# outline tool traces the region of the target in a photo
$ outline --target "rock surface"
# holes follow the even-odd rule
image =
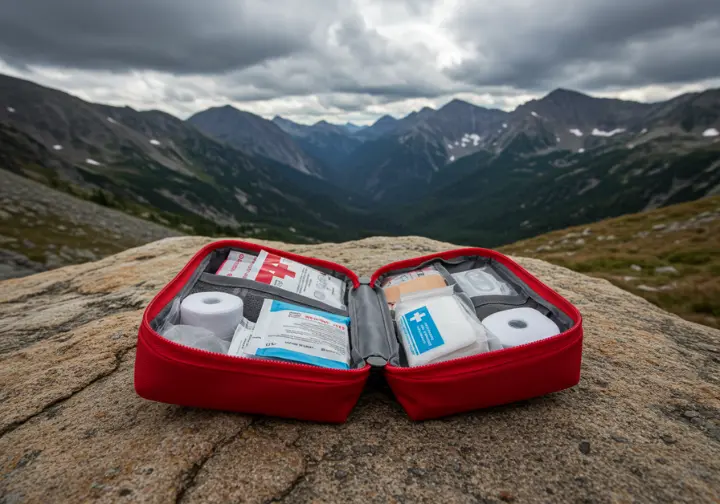
[[[84,264],[0,282],[0,502],[410,502],[716,502],[720,493],[720,331],[687,322],[607,283],[538,260],[518,259],[525,267],[573,302],[584,315],[585,341],[581,383],[573,389],[515,404],[419,423],[410,422],[383,382],[370,383],[347,423],[337,426],[193,409],[144,401],[135,395],[132,383],[136,333],[143,307],[208,238],[170,238]],[[365,274],[390,261],[452,248],[447,244],[420,238],[371,238],[351,243],[308,246],[271,244],[290,251],[330,259]]]

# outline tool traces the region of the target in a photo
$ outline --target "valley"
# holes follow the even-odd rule
[[[594,97],[561,88],[509,111],[484,108],[456,99],[436,109],[426,107],[400,118],[384,116],[371,125],[300,124],[279,116],[271,120],[227,105],[199,112],[185,121],[166,113],[90,103],[70,95],[15,78],[0,75],[0,169],[26,179],[44,199],[62,193],[83,203],[91,202],[149,225],[139,240],[132,232],[110,233],[122,237],[90,245],[75,244],[75,250],[90,251],[64,257],[42,247],[21,250],[26,237],[34,246],[48,229],[48,245],[63,247],[55,230],[79,226],[59,207],[53,219],[9,230],[15,218],[4,221],[2,253],[14,256],[16,268],[27,257],[26,272],[93,258],[165,233],[263,238],[295,243],[338,242],[372,236],[420,235],[463,245],[516,248],[512,243],[575,226],[604,226],[604,219],[658,209],[689,201],[711,201],[720,191],[720,89],[685,94],[661,103],[642,103]],[[673,296],[671,292],[647,290],[654,303]],[[563,255],[547,259],[575,264]],[[656,245],[640,241],[638,250]]]

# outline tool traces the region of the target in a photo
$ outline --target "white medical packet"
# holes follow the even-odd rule
[[[425,276],[440,275],[440,273],[434,266],[430,265],[421,269],[415,270],[389,277],[382,284],[382,288],[390,287]]]
[[[259,337],[254,337],[254,329],[256,324],[243,317],[236,329],[227,355],[240,356],[244,356],[244,354],[254,355],[254,351],[257,347],[260,339]]]
[[[221,265],[215,274],[223,276],[246,278],[257,256],[247,253],[236,251],[230,251],[226,260]]]
[[[292,260],[262,250],[256,258],[236,251],[231,251],[227,259],[216,273],[219,275],[244,278],[280,288],[309,298],[317,300],[339,309],[347,309],[344,300],[346,285],[342,280]]]
[[[276,300],[266,299],[264,303],[250,341],[245,350],[246,355],[253,351],[256,357],[275,358],[336,369],[349,369],[349,317],[337,315]]]
[[[501,280],[491,273],[490,269],[486,267],[482,267],[457,273],[453,273],[452,276],[463,290],[469,297],[486,296],[496,295],[497,296],[506,296],[516,294],[509,284]]]

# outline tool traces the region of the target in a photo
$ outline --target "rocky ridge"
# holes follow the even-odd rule
[[[168,228],[127,214],[123,212],[80,199],[11,173],[2,170],[3,182],[0,186],[0,279],[23,276],[37,272],[66,265],[96,260],[119,251],[163,238],[181,234]]]
[[[171,238],[126,251],[95,262],[0,282],[0,502],[394,502],[716,502],[720,491],[720,331],[680,319],[609,283],[534,259],[519,258],[520,263],[575,304],[584,315],[585,332],[582,380],[574,389],[515,404],[419,423],[411,423],[380,379],[370,384],[346,424],[334,426],[194,409],[145,401],[135,395],[132,384],[136,331],[144,306],[209,238]],[[339,244],[305,245],[271,244],[289,251],[331,259],[365,274],[391,261],[451,248],[450,244],[419,238],[375,238]]]

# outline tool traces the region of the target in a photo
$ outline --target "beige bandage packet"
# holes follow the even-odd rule
[[[431,275],[419,277],[396,285],[383,288],[388,304],[393,305],[400,300],[401,295],[435,289],[443,287],[447,285],[444,279],[441,275]]]

